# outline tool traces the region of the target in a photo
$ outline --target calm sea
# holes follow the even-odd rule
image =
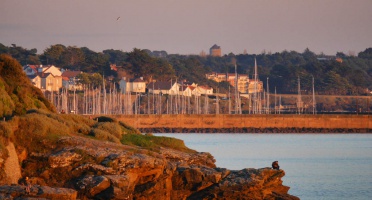
[[[363,200],[372,199],[372,134],[201,134],[154,134],[160,136],[165,136],[178,138],[183,140],[187,146],[200,152],[209,152],[215,157],[217,166],[234,170],[246,168],[257,168],[270,167],[273,160],[278,160],[280,166],[286,173],[282,180],[284,185],[291,187],[289,193],[298,197],[304,200],[317,200],[321,199],[332,200],[348,199],[359,200]]]

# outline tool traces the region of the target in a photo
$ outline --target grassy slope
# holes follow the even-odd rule
[[[0,117],[12,117],[10,116],[25,114],[27,110],[35,108],[40,109],[48,110],[54,112],[55,108],[49,102],[42,94],[40,90],[32,85],[29,79],[23,71],[22,66],[13,58],[5,54],[1,54],[0,57]]]

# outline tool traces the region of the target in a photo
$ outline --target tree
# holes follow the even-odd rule
[[[316,61],[316,54],[311,51],[307,48],[306,48],[302,54],[305,60],[308,62]]]
[[[109,67],[109,55],[102,53],[97,53],[91,50],[86,47],[84,47],[80,49],[84,54],[85,58],[84,62],[81,65],[81,70],[87,72],[99,72],[106,75],[111,75],[111,71]]]
[[[167,61],[159,58],[155,58],[151,57],[145,50],[136,49],[136,48],[131,52],[129,53],[127,58],[126,61],[126,66],[129,71],[134,74],[135,77],[142,77],[146,80],[151,82],[153,78],[161,79],[165,79],[170,78],[174,76],[174,72],[173,68]]]
[[[85,56],[83,51],[75,46],[68,46],[61,56],[61,63],[62,67],[69,69],[75,70],[79,70],[80,66],[78,66],[83,64],[85,60]]]
[[[43,56],[46,63],[47,64],[59,65],[62,64],[62,56],[64,52],[65,52],[67,48],[64,45],[60,44],[55,44],[57,45],[52,45],[48,48],[44,50]]]
[[[127,57],[127,53],[123,52],[124,51],[110,49],[108,50],[104,50],[103,53],[109,57],[109,61],[111,64],[115,64],[119,66],[123,66],[125,62]]]
[[[1,43],[0,44],[0,54],[7,53],[8,53],[8,48],[6,46]]]
[[[86,73],[82,73],[78,75],[77,74],[78,83],[80,84],[89,85],[93,87],[94,88],[96,88],[102,85],[103,77],[98,73],[90,74]]]
[[[12,46],[8,48],[8,53],[14,58],[19,61],[21,65],[31,64],[35,64],[39,62],[38,59],[39,58],[36,58],[37,49],[34,48],[34,49],[29,50],[22,47],[15,45],[17,44],[12,44]],[[29,60],[29,56],[34,59],[31,59]],[[31,63],[29,63],[29,61],[33,62]]]
[[[372,59],[372,48],[368,48],[364,51],[359,53],[358,56],[360,58],[368,59]]]

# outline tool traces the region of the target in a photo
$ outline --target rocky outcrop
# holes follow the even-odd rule
[[[23,186],[1,186],[0,191],[0,199],[14,199],[21,196],[27,196],[35,198],[56,199],[129,199],[143,200],[152,199],[172,200],[187,199],[299,199],[288,194],[289,187],[282,185],[281,179],[285,174],[283,170],[274,170],[269,168],[259,169],[246,169],[235,171],[216,167],[214,158],[208,153],[188,153],[166,148],[162,148],[150,151],[146,149],[90,139],[81,137],[66,137],[59,140],[55,152],[33,154],[24,161],[24,171],[30,171],[30,167],[38,167],[30,175],[33,186],[29,195],[25,194]]]
[[[62,188],[56,188],[45,186],[33,185],[30,190],[30,193],[26,193],[25,186],[16,186],[12,185],[14,186],[0,186],[0,199],[12,200],[15,199],[38,199],[43,200],[41,199],[66,200],[75,200],[77,197],[77,191],[73,190],[74,189]]]
[[[6,175],[6,177],[5,178],[7,183],[12,184],[16,184],[21,177],[21,170],[15,148],[13,143],[11,142],[9,142],[9,144],[6,148],[9,154],[8,158],[5,160],[4,167],[4,171]]]
[[[204,190],[199,191],[189,196],[188,199],[279,199],[283,200],[296,199],[300,199],[296,197],[288,194],[289,187],[282,185],[282,181],[281,179],[286,173],[282,170],[276,170],[269,168],[263,168],[261,169],[245,169],[237,171],[231,171],[231,173],[219,182],[209,187]]]

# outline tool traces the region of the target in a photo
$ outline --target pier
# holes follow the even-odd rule
[[[263,130],[262,132],[295,131],[304,132],[324,131],[329,132],[371,132],[372,128],[372,116],[368,115],[335,115],[331,114],[325,115],[298,115],[294,114],[278,115],[268,114],[246,115],[230,115],[226,114],[212,115],[187,115],[180,114],[176,115],[109,115],[108,117],[114,118],[141,130],[151,131],[152,130],[162,130],[164,131],[175,130],[184,132],[186,130],[193,130],[197,131],[204,130],[209,130],[213,132],[220,132],[217,130],[231,131],[236,130],[246,132]]]

